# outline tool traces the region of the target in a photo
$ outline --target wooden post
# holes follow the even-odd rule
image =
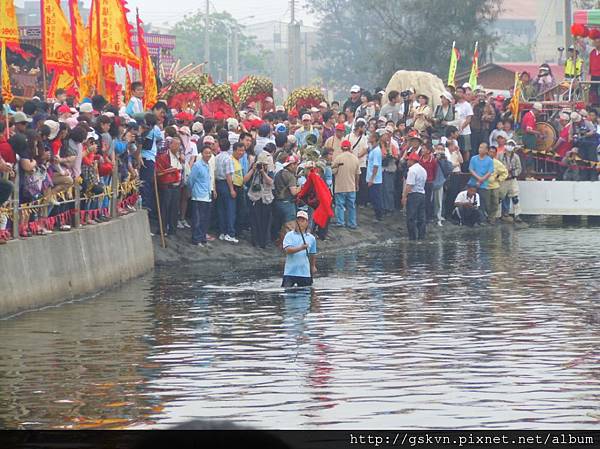
[[[74,220],[74,227],[78,229],[81,225],[81,197],[80,199],[81,191],[81,186],[76,181],[74,184],[74,213],[75,211]]]
[[[116,151],[117,150],[113,149],[113,153],[115,160],[113,165],[113,169],[111,183],[112,192],[111,197],[111,210],[110,212],[113,219],[118,217],[118,203],[119,177],[118,179],[119,172],[118,167],[119,163],[119,159],[116,155]]]
[[[13,239],[19,239],[19,223],[20,219],[19,214],[19,171],[18,166],[19,162],[17,159],[17,163],[15,169],[15,176],[13,194]]]

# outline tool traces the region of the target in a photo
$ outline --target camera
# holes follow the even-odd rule
[[[401,97],[406,99],[407,98],[411,95],[411,91],[409,90],[404,90],[406,91],[402,91],[400,95],[401,95]]]
[[[485,106],[486,102],[485,100],[481,99],[480,99],[478,103],[480,107],[481,107]]]

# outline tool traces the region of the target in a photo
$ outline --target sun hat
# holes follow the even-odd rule
[[[60,125],[58,122],[51,120],[46,120],[45,122],[44,120],[44,125],[48,126],[50,129],[50,134],[48,137],[49,140],[54,140],[57,136],[60,130]]]

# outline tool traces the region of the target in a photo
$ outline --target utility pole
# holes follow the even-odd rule
[[[231,43],[232,31],[231,29],[227,30],[229,31],[227,38],[226,51],[226,71],[225,82],[229,84],[230,76],[230,47]]]
[[[564,10],[565,18],[564,22],[565,26],[565,52],[569,46],[573,43],[571,34],[572,16],[572,9],[571,0],[564,0]]]
[[[236,83],[239,79],[239,31],[236,25],[233,30],[233,61],[232,78]]]
[[[209,28],[209,22],[210,22],[209,18],[210,10],[209,11],[210,4],[210,0],[206,0],[205,21],[204,44],[204,51],[205,69],[205,73],[210,74],[210,49]]]
[[[295,37],[295,0],[290,0],[290,7],[291,15],[290,24],[288,27],[288,92],[295,88],[295,58],[294,52],[296,48]]]

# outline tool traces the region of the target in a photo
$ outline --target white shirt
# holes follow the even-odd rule
[[[471,105],[467,100],[462,102],[457,102],[455,106],[456,115],[461,125],[469,117],[474,115],[473,110]],[[464,128],[460,133],[460,135],[471,135],[471,130],[470,125]]]
[[[411,185],[412,187],[411,193],[425,193],[425,186],[427,179],[427,171],[418,163],[414,163],[408,170],[406,182],[407,185]]]
[[[359,157],[359,153],[364,152],[368,147],[368,140],[365,134],[360,136],[360,142],[358,136],[353,132],[344,138],[350,141],[353,154],[357,156],[359,159],[360,164],[360,168],[366,168],[367,156],[366,152],[363,157]]]
[[[455,203],[470,203],[474,205],[475,207],[479,207],[480,203],[479,193],[475,193],[473,197],[469,198],[468,198],[467,194],[467,190],[465,190],[460,192],[457,196],[455,200]]]

